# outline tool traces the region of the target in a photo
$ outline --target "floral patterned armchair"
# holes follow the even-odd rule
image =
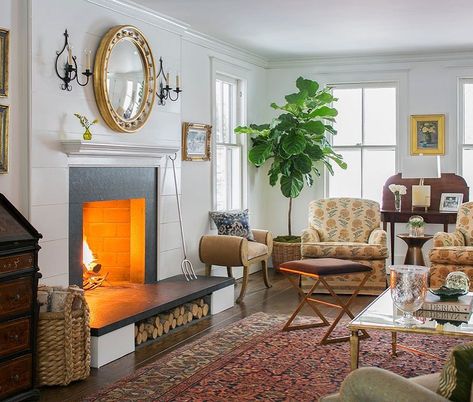
[[[430,286],[437,287],[443,285],[446,277],[450,272],[457,271],[462,271],[466,273],[470,280],[470,291],[473,291],[473,202],[468,202],[461,205],[458,212],[455,232],[451,233],[440,232],[435,234],[433,241],[433,247],[429,253],[429,257],[431,262],[430,277]]]
[[[301,251],[302,258],[335,258],[351,260],[370,266],[373,270],[372,275],[360,293],[373,295],[380,294],[386,287],[386,278],[385,261],[388,256],[388,251],[386,241],[386,232],[380,228],[380,208],[378,203],[374,201],[352,198],[333,198],[313,201],[309,204],[309,228],[303,231]],[[330,285],[340,294],[351,294],[362,278],[355,275],[340,275],[332,277],[329,281]]]

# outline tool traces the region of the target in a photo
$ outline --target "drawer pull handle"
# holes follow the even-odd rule
[[[11,334],[9,338],[10,338],[11,341],[18,342],[19,340],[19,335],[17,334]]]
[[[21,297],[21,296],[18,292],[16,295],[12,296],[11,296],[8,298],[12,301],[20,301]]]
[[[11,376],[11,380],[14,382],[18,382],[20,378],[21,377],[17,374]]]

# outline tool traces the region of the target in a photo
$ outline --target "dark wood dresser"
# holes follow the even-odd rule
[[[39,391],[35,389],[35,356],[38,309],[37,302],[37,288],[40,275],[38,271],[38,252],[40,248],[38,242],[42,236],[1,193],[0,195],[0,401],[14,401],[37,400],[39,396]]]

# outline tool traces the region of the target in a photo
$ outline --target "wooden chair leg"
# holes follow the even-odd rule
[[[245,295],[249,277],[249,266],[243,266],[243,274],[242,285],[239,296],[236,301],[238,304],[242,302]]]
[[[268,273],[268,264],[267,260],[264,260],[260,263],[262,263],[263,277],[265,285],[268,288],[272,287],[272,285],[269,280]]]
[[[229,278],[233,278],[232,266],[231,268],[231,266],[227,266],[227,274]]]
[[[210,264],[205,264],[205,275],[207,276],[211,276],[211,269],[212,265]]]

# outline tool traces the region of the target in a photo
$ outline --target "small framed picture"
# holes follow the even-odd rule
[[[442,212],[457,212],[459,208],[463,201],[463,194],[461,193],[442,193],[441,195],[440,206],[439,210]]]
[[[4,29],[0,29],[0,97],[4,97],[8,96],[8,77],[9,55],[9,31]]]
[[[0,174],[8,173],[8,146],[9,112],[9,106],[0,105]]]
[[[211,130],[212,126],[210,125],[194,123],[189,123],[183,123],[182,134],[182,160],[187,161],[210,161],[210,156]]]
[[[445,115],[441,114],[434,114],[432,115],[411,115],[411,154],[414,155],[426,154],[431,155],[445,155]]]

